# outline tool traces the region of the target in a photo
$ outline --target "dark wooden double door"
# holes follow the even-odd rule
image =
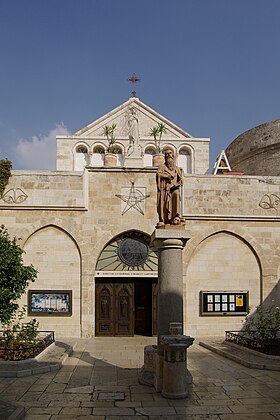
[[[96,288],[95,292],[96,296],[95,302],[96,314],[95,332],[97,336],[133,336],[134,334],[141,335],[153,335],[157,334],[157,310],[158,286],[156,283],[152,283],[150,279],[144,280],[131,282],[109,282],[96,283]]]

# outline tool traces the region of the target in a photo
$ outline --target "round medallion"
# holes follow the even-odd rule
[[[118,255],[121,261],[125,264],[132,267],[137,266],[144,264],[148,256],[149,249],[147,244],[143,242],[133,238],[125,238],[120,242],[118,250]]]

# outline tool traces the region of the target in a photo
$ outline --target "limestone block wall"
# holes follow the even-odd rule
[[[0,201],[0,208],[11,208],[13,205],[15,208],[32,207],[50,208],[51,207],[70,207],[72,208],[84,206],[84,185],[85,179],[81,173],[77,173],[45,171],[22,171],[14,170],[7,186],[3,197]]]
[[[280,177],[248,176],[214,175],[204,176],[198,176],[188,175],[185,177],[184,190],[184,215],[192,215],[239,216],[246,216],[254,218],[258,216],[278,216],[280,209],[279,201],[280,193]]]
[[[33,264],[38,271],[38,276],[36,281],[30,284],[28,289],[37,291],[44,290],[56,291],[57,290],[72,290],[72,316],[56,316],[52,314],[41,316],[37,314],[33,315],[39,322],[40,330],[55,330],[56,334],[56,338],[61,336],[66,337],[80,337],[81,333],[81,321],[80,317],[81,311],[81,273],[80,271],[81,265],[79,252],[77,246],[71,237],[64,231],[54,226],[48,226],[37,231],[28,238],[24,245],[25,256],[24,261],[27,264]],[[27,293],[21,300],[20,305],[27,305]]]
[[[6,190],[19,188],[29,196],[24,202],[10,202],[0,201],[0,223],[5,224],[11,235],[23,238],[20,242],[26,252],[26,262],[31,263],[39,270],[38,281],[31,285],[31,289],[71,289],[73,293],[73,316],[68,318],[41,318],[44,327],[57,330],[58,335],[65,333],[75,336],[92,337],[95,330],[95,267],[99,256],[106,244],[119,234],[131,230],[136,230],[151,235],[157,222],[155,169],[91,168],[81,174],[53,172],[47,173],[14,171]],[[249,290],[252,307],[276,293],[280,270],[280,218],[277,203],[270,198],[279,195],[279,177],[271,178],[268,183],[263,177],[186,176],[184,190],[184,213],[186,217],[186,227],[192,235],[184,250],[185,332],[197,336],[219,334],[226,329],[235,329],[241,326],[241,317],[199,317],[199,290]],[[144,198],[139,204],[141,211],[134,206],[127,207],[127,198],[133,189]],[[261,207],[261,201],[268,204]],[[50,196],[44,195],[47,190]]]
[[[186,298],[185,313],[185,321],[187,333],[198,337],[218,335],[223,335],[225,330],[241,330],[243,325],[244,316],[228,315],[219,315],[201,316],[199,303],[200,295],[200,291],[223,291],[227,292],[234,291],[249,291],[249,304],[253,309],[261,302],[261,276],[259,264],[257,259],[249,245],[245,243],[238,237],[228,233],[220,232],[209,237],[200,243],[194,252],[186,270],[185,285],[185,294]]]
[[[56,170],[59,171],[73,171],[74,169],[74,162],[73,149],[75,145],[75,140],[71,142],[70,138],[59,136],[61,137],[57,137],[56,142],[57,147],[56,162]]]
[[[232,170],[238,171],[242,171],[246,174],[272,176],[279,176],[280,174],[279,166],[280,162],[280,119],[266,123],[253,128],[243,133],[239,136],[227,147],[226,151]]]

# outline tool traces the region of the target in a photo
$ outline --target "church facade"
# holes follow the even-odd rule
[[[14,171],[0,203],[0,223],[5,225],[12,236],[21,238],[20,243],[25,251],[25,262],[34,265],[39,275],[20,302],[28,307],[28,316],[39,320],[41,330],[55,330],[56,336],[82,337],[144,334],[151,335],[157,333],[157,296],[158,292],[157,255],[150,245],[150,237],[157,223],[156,200],[156,159],[159,143],[162,152],[170,148],[176,157],[177,165],[184,169],[184,182],[182,190],[182,213],[191,237],[183,251],[184,314],[184,332],[195,337],[211,335],[223,335],[225,330],[240,330],[247,311],[263,302],[279,300],[280,252],[279,177],[224,173],[216,175],[209,175],[209,138],[195,138],[177,126],[136,98],[131,98],[117,108],[70,136],[57,136],[57,171]],[[104,165],[108,145],[104,127],[113,128],[115,165]],[[151,133],[154,127],[165,127],[155,140]]]

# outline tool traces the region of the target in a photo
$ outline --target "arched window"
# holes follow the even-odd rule
[[[117,166],[123,166],[124,161],[123,156],[122,150],[120,146],[115,146],[114,149],[114,153],[116,154],[117,158]]]
[[[157,154],[156,153],[155,149],[152,147],[148,147],[145,149],[144,158],[144,166],[153,166],[153,155]]]
[[[152,271],[156,272],[158,267],[158,258],[156,253],[150,246],[150,237],[143,233],[135,231],[129,231],[131,232],[126,232],[118,236],[106,245],[99,257],[96,267],[96,272],[103,271]]]
[[[104,146],[100,145],[96,145],[93,149],[92,161],[92,165],[95,166],[103,166],[104,164],[104,158],[105,150]]]
[[[84,167],[88,165],[88,149],[86,145],[79,145],[75,147],[74,166],[74,170],[77,171],[81,171],[85,168]]]
[[[88,153],[88,150],[86,146],[84,145],[80,145],[76,147],[76,153],[84,153],[82,154]]]
[[[190,173],[192,173],[192,164],[191,153],[189,149],[185,147],[179,150],[178,161],[178,166],[182,168],[185,174]]]

